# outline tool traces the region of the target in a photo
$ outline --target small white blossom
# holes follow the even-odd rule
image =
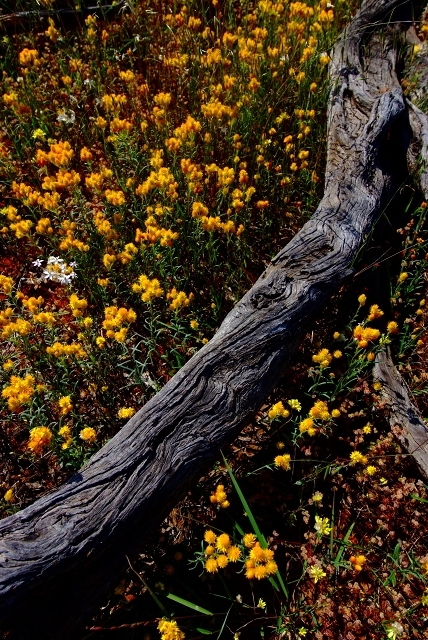
[[[74,264],[67,265],[62,258],[52,256],[48,259],[46,267],[43,270],[40,280],[44,282],[50,281],[57,282],[61,284],[71,284],[72,280],[76,275],[73,269]]]
[[[58,122],[62,122],[65,124],[72,124],[75,122],[76,116],[75,118],[75,113],[74,111],[70,109],[71,110],[64,110],[58,114],[57,119]]]
[[[396,640],[399,636],[403,634],[404,630],[403,626],[397,621],[395,621],[386,627],[386,631],[388,640]]]

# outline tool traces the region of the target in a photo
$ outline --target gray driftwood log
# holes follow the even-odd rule
[[[410,401],[408,388],[393,362],[388,348],[387,351],[378,353],[373,371],[374,378],[382,383],[380,394],[381,399],[385,404],[388,411],[388,418],[392,431],[407,452],[412,455],[424,477],[428,480],[428,429],[415,405]]]
[[[214,461],[220,448],[230,442],[253,416],[283,374],[289,358],[306,328],[335,289],[353,273],[352,265],[367,236],[396,189],[407,173],[406,156],[412,136],[408,109],[396,73],[396,54],[391,31],[412,18],[412,3],[402,4],[402,0],[367,0],[335,46],[330,67],[331,89],[328,118],[328,155],[324,197],[312,218],[281,252],[224,321],[214,338],[200,350],[150,402],[65,485],[18,513],[0,522],[0,629],[10,631],[8,638],[64,640],[78,637],[90,615],[117,582],[126,565],[125,555],[134,553],[194,481]]]

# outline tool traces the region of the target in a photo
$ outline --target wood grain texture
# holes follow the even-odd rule
[[[381,399],[386,405],[388,409],[388,419],[391,429],[407,452],[412,455],[423,476],[428,480],[428,429],[415,405],[410,401],[408,388],[394,364],[389,350],[377,354],[373,374],[374,378],[382,383],[380,394]]]
[[[402,0],[367,0],[335,47],[330,70],[331,88],[328,118],[328,153],[324,197],[312,218],[272,262],[260,278],[224,320],[217,334],[195,355],[69,482],[24,510],[0,522],[0,628],[10,630],[9,640],[35,638],[67,640],[78,637],[89,615],[117,582],[126,566],[125,554],[133,554],[200,474],[214,461],[220,448],[229,443],[250,420],[283,374],[290,356],[310,322],[342,281],[353,273],[352,265],[368,234],[407,171],[406,155],[412,135],[407,107],[396,73],[396,58],[391,30],[378,26],[394,19],[394,12]]]

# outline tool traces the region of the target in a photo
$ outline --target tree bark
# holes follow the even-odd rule
[[[397,77],[392,31],[404,20],[411,20],[411,3],[401,6],[401,0],[367,0],[334,48],[330,69],[331,91],[328,114],[327,161],[324,197],[313,217],[281,252],[223,322],[215,336],[65,485],[18,513],[0,522],[0,628],[11,631],[8,640],[34,638],[70,640],[75,638],[126,567],[125,554],[133,554],[195,480],[215,460],[220,448],[228,444],[254,415],[283,374],[292,353],[313,318],[334,291],[353,271],[353,264],[373,225],[407,173],[406,158],[412,138],[408,107]]]
[[[388,419],[392,431],[401,444],[405,451],[412,455],[423,476],[428,480],[428,429],[415,405],[410,401],[407,386],[393,363],[389,349],[387,351],[378,353],[373,371],[373,375],[376,380],[382,383],[380,394],[381,399],[385,404],[388,410]]]

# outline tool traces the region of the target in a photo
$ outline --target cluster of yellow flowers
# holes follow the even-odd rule
[[[154,298],[161,297],[164,292],[160,285],[159,280],[155,278],[151,280],[143,274],[139,276],[138,283],[134,283],[132,286],[132,291],[135,293],[141,293],[141,299],[145,302],[151,302]]]
[[[56,342],[51,346],[46,347],[46,352],[50,355],[52,355],[57,358],[69,358],[73,357],[77,359],[86,357],[87,353],[79,342],[75,342],[70,344],[65,344],[58,342]]]
[[[102,167],[99,172],[92,172],[87,176],[85,178],[85,185],[90,189],[96,192],[100,192],[105,181],[111,179],[113,175],[112,170],[106,167]],[[86,158],[88,153],[85,153]]]
[[[19,53],[19,64],[22,66],[32,66],[36,67],[41,64],[41,60],[39,58],[38,50],[25,48]]]
[[[61,190],[62,189],[71,189],[80,183],[80,175],[74,170],[70,171],[60,168],[55,176],[45,176],[42,185],[42,189],[49,191]]]
[[[182,308],[187,307],[194,298],[194,294],[190,293],[188,297],[184,291],[179,291],[174,287],[171,291],[167,293],[167,300],[171,300],[170,307],[171,310],[176,311],[180,310]]]
[[[125,323],[131,323],[135,322],[137,317],[135,311],[132,309],[127,309],[123,307],[110,306],[105,308],[104,312],[105,318],[102,325],[106,332],[106,336],[109,338],[113,338],[118,342],[124,342],[128,331],[127,327],[121,326]],[[97,342],[98,346],[104,346],[103,342],[98,343],[99,339],[98,337]]]
[[[243,540],[245,546],[250,549],[249,555],[245,563],[246,572],[245,574],[248,579],[255,579],[260,580],[276,573],[278,569],[277,565],[274,559],[274,553],[271,549],[261,547],[260,543],[255,541],[255,537],[251,534],[247,534]]]
[[[63,416],[67,415],[72,411],[73,407],[72,401],[71,400],[71,396],[64,396],[59,399],[58,404],[58,405],[60,409],[60,414]]]
[[[84,442],[88,442],[90,444],[94,443],[97,437],[97,434],[95,430],[91,427],[84,427],[80,432],[79,436]]]
[[[212,504],[217,504],[222,507],[225,508],[229,507],[230,505],[229,501],[227,500],[227,496],[224,485],[219,484],[217,487],[215,492],[210,496],[210,500]]]
[[[353,337],[357,340],[357,344],[359,348],[367,348],[370,342],[376,341],[380,335],[380,331],[377,329],[369,327],[364,327],[358,324],[353,331]]]
[[[351,556],[350,558],[350,562],[353,566],[354,570],[359,572],[363,570],[363,566],[367,561],[366,557],[363,555],[358,555],[356,556]]]
[[[185,636],[184,632],[180,630],[176,621],[170,621],[163,618],[158,624],[158,629],[161,634],[161,640],[184,640]]]
[[[195,119],[190,115],[188,115],[185,122],[178,127],[174,129],[174,135],[179,139],[180,143],[188,140],[195,137],[194,136],[201,131],[201,123]]]
[[[316,401],[313,406],[309,411],[309,417],[301,421],[299,427],[301,433],[308,433],[309,436],[314,436],[317,431],[317,426],[316,421],[324,422],[340,416],[340,412],[339,409],[333,409],[330,415],[328,408],[327,403],[323,401]]]
[[[268,413],[268,416],[270,420],[274,420],[278,417],[284,418],[288,418],[290,414],[289,410],[285,408],[282,402],[283,401],[278,402],[272,406]]]
[[[122,106],[123,106],[127,103],[127,99],[126,95],[122,94],[116,94],[106,94],[101,97],[101,102],[103,106],[106,111],[118,112]]]
[[[13,310],[11,307],[7,307],[4,311],[0,311],[0,319],[1,337],[6,340],[15,334],[19,335],[24,336],[29,334],[31,330],[31,325],[28,321],[18,318],[15,320],[12,319],[13,315]]]
[[[40,455],[43,451],[43,449],[49,446],[53,436],[52,430],[45,426],[35,427],[36,428],[31,429],[30,434],[29,440],[26,446],[35,454]]]
[[[216,573],[219,568],[225,568],[229,562],[235,562],[239,560],[241,556],[241,551],[239,547],[232,544],[229,535],[225,533],[221,534],[218,537],[213,531],[209,530],[204,533],[204,539],[208,546],[205,549],[205,554],[208,558],[205,563],[205,568],[208,573]]]
[[[10,384],[3,389],[2,394],[3,398],[7,399],[9,409],[13,412],[18,412],[23,406],[31,400],[35,392],[35,379],[32,375],[28,374],[24,377],[12,375],[10,379]]]
[[[60,200],[60,194],[56,192],[50,193],[49,192],[43,195],[37,190],[26,184],[13,181],[12,184],[12,191],[15,197],[21,200],[26,206],[33,207],[37,205],[48,211],[57,211]],[[16,217],[20,219],[17,222],[10,225],[10,229],[15,232],[16,237],[21,238],[28,234],[29,231],[33,224],[30,220],[22,220],[20,216]]]
[[[290,465],[291,457],[289,454],[282,454],[284,455],[279,455],[275,457],[274,461],[275,465],[276,466],[286,471],[290,469]]]
[[[367,456],[366,456],[359,451],[355,451],[350,454],[350,463],[351,465],[355,465],[359,463],[362,464],[366,464],[368,460]]]
[[[86,299],[79,299],[76,294],[72,294],[69,299],[69,304],[72,311],[73,316],[77,318],[82,316],[84,311],[87,307],[88,304]]]
[[[330,521],[326,518],[323,518],[317,515],[315,517],[315,523],[314,527],[316,532],[320,535],[318,536],[329,535],[331,531]]]
[[[73,443],[73,439],[71,435],[71,430],[69,426],[68,425],[64,425],[59,429],[58,434],[61,437],[66,441],[64,442],[63,442],[61,446],[62,450],[65,450],[69,448]]]
[[[13,285],[13,279],[9,277],[2,275],[0,275],[0,289],[2,289],[4,293],[8,294],[11,293]]]
[[[384,315],[384,313],[377,304],[373,304],[370,308],[369,314],[367,319],[370,321],[376,320]]]
[[[328,349],[324,348],[318,352],[318,354],[313,355],[312,358],[313,362],[319,364],[321,369],[329,366],[334,356],[330,353]]]
[[[179,236],[179,233],[159,226],[155,217],[151,215],[145,221],[146,232],[143,232],[139,227],[136,230],[135,242],[139,243],[143,241],[149,242],[150,244],[154,244],[158,241],[162,247],[172,246],[173,242],[177,240]]]
[[[67,166],[74,155],[73,149],[68,141],[60,141],[57,143],[50,144],[50,148],[49,152],[38,149],[36,153],[36,161],[39,166],[43,167],[50,163],[54,164],[55,166],[62,167]]]
[[[166,197],[174,201],[178,198],[178,185],[171,171],[166,167],[161,167],[156,171],[151,171],[148,178],[136,188],[135,193],[141,196],[147,196],[152,190],[156,189],[164,193]]]

